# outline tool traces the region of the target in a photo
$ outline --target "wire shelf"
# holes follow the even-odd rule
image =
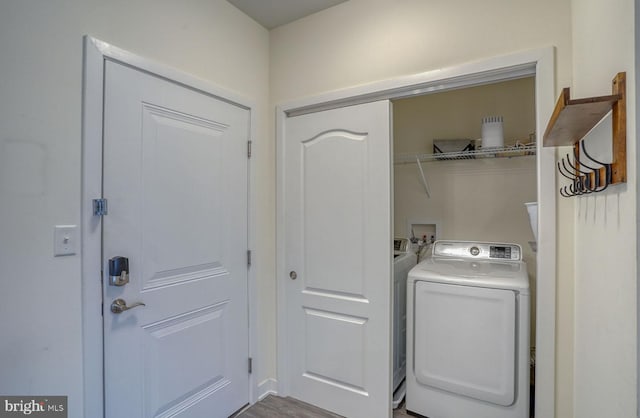
[[[510,146],[498,148],[482,149],[467,151],[450,152],[430,154],[397,154],[394,159],[394,164],[414,164],[418,161],[423,162],[460,160],[469,160],[487,158],[506,158],[528,156],[536,155],[536,143],[531,144]]]

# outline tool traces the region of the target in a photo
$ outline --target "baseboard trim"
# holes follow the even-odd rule
[[[258,386],[258,401],[263,400],[266,396],[271,395],[277,395],[277,380],[273,378],[269,378],[262,381]]]

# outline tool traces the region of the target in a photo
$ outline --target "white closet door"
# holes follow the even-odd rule
[[[286,218],[285,231],[286,243],[287,295],[288,377],[291,396],[350,418],[390,417],[391,379],[391,235],[392,205],[391,196],[390,101],[376,102],[288,118],[285,123],[284,158],[285,186],[283,208]]]

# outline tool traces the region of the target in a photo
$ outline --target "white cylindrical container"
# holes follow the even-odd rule
[[[482,119],[482,145],[483,149],[492,148],[500,148],[504,146],[503,123],[503,116],[490,116]]]
[[[533,232],[536,241],[537,243],[538,237],[538,232],[537,228],[538,224],[537,220],[538,216],[538,206],[537,202],[526,202],[525,205],[527,209],[530,221],[531,228]]]

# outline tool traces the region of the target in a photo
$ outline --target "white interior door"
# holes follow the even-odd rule
[[[247,223],[247,143],[249,128],[249,111],[230,104],[197,90],[107,60],[105,71],[103,196],[108,199],[108,212],[103,221],[103,257],[105,412],[108,418],[169,417],[227,417],[248,402]],[[116,256],[128,257],[130,282],[122,286],[109,286],[108,260]],[[111,313],[110,304],[120,298],[130,307],[139,302],[146,304],[120,313]]]
[[[390,126],[391,106],[389,100],[371,103],[287,118],[284,133],[284,164],[285,180],[283,209],[285,213],[285,264],[287,271],[287,321],[288,384],[291,396],[351,418],[390,417],[391,379],[391,260],[392,256],[391,225],[392,220]]]

